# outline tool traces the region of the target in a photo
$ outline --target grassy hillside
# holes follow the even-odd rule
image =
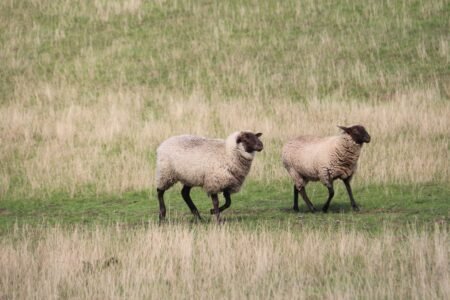
[[[16,100],[18,88],[26,84],[29,88],[49,84],[52,89],[74,87],[80,99],[76,103],[85,103],[110,90],[144,88],[150,96],[155,93],[181,94],[186,97],[196,91],[222,99],[234,98],[287,99],[302,101],[333,96],[340,98],[356,98],[360,100],[386,99],[398,91],[420,86],[437,88],[441,96],[449,97],[448,76],[449,48],[448,44],[449,6],[448,1],[394,1],[372,2],[340,1],[336,4],[325,1],[286,1],[282,4],[271,1],[144,1],[137,0],[91,1],[5,1],[1,4],[2,56],[2,102],[7,103]],[[46,96],[37,94],[35,101]]]
[[[337,134],[336,124],[364,124],[372,136],[372,142],[363,149],[353,187],[366,193],[355,196],[367,212],[382,207],[392,207],[391,199],[385,197],[371,205],[373,199],[380,199],[380,191],[404,196],[395,201],[403,212],[414,208],[413,199],[425,197],[417,213],[425,220],[448,218],[447,200],[450,196],[449,171],[450,102],[449,3],[442,1],[351,2],[284,1],[282,5],[269,1],[223,2],[193,1],[144,2],[136,1],[7,1],[0,3],[1,50],[0,55],[0,212],[5,229],[16,221],[24,223],[50,220],[68,222],[90,222],[119,220],[128,212],[127,199],[138,199],[138,215],[124,218],[131,222],[141,222],[150,213],[155,218],[157,207],[154,195],[155,149],[161,141],[172,135],[186,133],[223,137],[235,130],[248,129],[262,131],[265,150],[257,156],[245,187],[233,205],[235,217],[242,213],[252,220],[263,217],[255,208],[277,215],[273,210],[291,207],[291,189],[288,177],[280,161],[280,148],[286,140],[300,134]],[[167,198],[177,214],[184,214],[186,210],[176,187]],[[325,197],[323,187],[310,185],[312,197],[319,206]],[[205,209],[212,204],[198,191],[195,196]],[[430,214],[421,212],[429,207],[441,207]],[[103,201],[117,202],[119,206],[103,205]]]
[[[284,1],[282,5],[268,1],[229,1],[224,3],[207,1],[37,1],[3,1],[0,5],[0,154],[0,199],[47,197],[55,193],[102,195],[116,195],[129,191],[144,191],[153,188],[155,151],[157,145],[168,136],[185,133],[222,137],[235,130],[247,128],[264,132],[265,151],[257,158],[249,180],[266,184],[281,180],[287,176],[280,163],[280,146],[288,139],[300,134],[337,134],[336,124],[365,124],[374,141],[363,151],[356,185],[393,183],[397,184],[448,183],[450,110],[449,2],[445,1],[396,1],[356,3],[344,0],[334,4],[323,1]]]
[[[448,240],[450,213],[450,35],[450,1],[351,1],[267,1],[11,0],[0,2],[0,270],[0,299],[114,298],[318,298],[417,299],[450,298]],[[154,188],[155,148],[167,137],[183,132],[221,138],[241,128],[263,132],[264,151],[257,155],[242,192],[232,196],[232,206],[224,213],[225,225],[219,227],[207,214],[213,204],[200,189],[193,189],[193,198],[206,222],[195,225],[177,186],[167,193],[168,224],[156,226],[158,208]],[[339,132],[335,125],[364,124],[373,140],[363,148],[353,186],[356,200],[363,210],[353,214],[343,185],[336,182],[336,195],[327,214],[309,214],[302,202],[300,214],[292,212],[292,185],[280,161],[280,148],[285,141],[300,134],[332,135]],[[319,209],[326,199],[326,189],[318,183],[306,187],[313,202]]]

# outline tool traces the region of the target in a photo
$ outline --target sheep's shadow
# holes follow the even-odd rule
[[[356,211],[354,211],[350,203],[331,203],[327,212],[328,213],[356,213]]]
[[[326,213],[324,214],[328,214],[355,213],[350,203],[331,203]],[[294,214],[313,214],[309,209],[306,205],[299,205],[299,211],[295,211],[292,207],[293,206],[286,208],[281,208],[280,210],[287,213]],[[323,204],[315,204],[316,211],[314,214],[323,213],[321,214],[325,213],[322,210]]]
[[[272,219],[283,219],[283,215],[289,214],[290,215],[311,215],[311,216],[323,214],[340,214],[361,213],[353,211],[350,203],[340,202],[331,203],[327,212],[325,213],[322,210],[324,203],[315,203],[316,212],[312,213],[304,203],[299,204],[299,211],[294,211],[293,206],[285,207],[274,207],[261,209],[246,209],[240,208],[234,209],[232,208],[221,214],[221,224],[230,224],[242,222],[249,222],[256,221],[260,218],[263,219],[267,218]],[[193,226],[200,225],[215,224],[216,222],[215,216],[207,213],[207,210],[200,212],[202,219],[200,220],[194,217],[191,213],[187,211],[175,214],[175,216],[171,217],[172,220],[161,223],[161,225],[165,223],[172,224],[189,224]]]

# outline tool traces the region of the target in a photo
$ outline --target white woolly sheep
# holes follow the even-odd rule
[[[197,186],[202,188],[212,197],[213,207],[210,214],[215,214],[219,223],[221,212],[229,207],[231,203],[230,194],[238,192],[246,177],[249,172],[255,153],[263,150],[263,144],[258,138],[263,134],[244,131],[231,133],[226,139],[211,139],[190,135],[174,136],[164,141],[157,149],[156,177],[157,191],[160,208],[159,220],[164,220],[166,212],[164,201],[164,192],[177,182],[182,182],[183,186],[181,193],[184,200],[196,218],[201,219],[200,215],[190,196],[190,189]],[[218,193],[223,192],[226,203],[219,208]]]
[[[301,136],[286,143],[283,148],[282,153],[283,164],[294,181],[294,203],[293,210],[298,211],[298,194],[299,192],[312,213],[316,211],[306,193],[305,186],[310,181],[321,181],[328,189],[329,194],[328,199],[322,209],[326,213],[334,194],[333,181],[338,178],[344,181],[350,200],[352,206],[355,211],[360,210],[354,199],[350,184],[353,175],[357,167],[357,163],[363,143],[370,143],[370,136],[362,125],[357,125],[349,127],[337,126],[344,131],[341,135],[325,137],[307,136]]]

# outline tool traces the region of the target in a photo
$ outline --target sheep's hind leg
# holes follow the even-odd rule
[[[217,223],[220,224],[220,212],[218,196],[217,194],[212,194],[211,196],[213,204],[215,215],[216,215]]]
[[[353,196],[352,190],[350,185],[351,177],[350,177],[343,180],[347,190],[350,200],[352,207],[354,211],[358,211],[360,210],[358,205],[356,203]]]
[[[299,212],[298,199],[298,190],[296,186],[294,184],[294,201],[293,210],[297,212]]]
[[[166,213],[166,209],[164,201],[164,194],[165,190],[157,189],[157,192],[160,209],[159,216],[159,221],[161,222],[165,220]]]
[[[305,187],[303,186],[299,191],[303,199],[307,205],[309,209],[312,213],[316,212],[316,210],[315,208],[309,199],[306,193]]]
[[[183,198],[186,203],[190,209],[192,213],[198,220],[202,220],[198,210],[192,200],[190,196],[190,192],[191,188],[190,186],[184,185],[181,192]]]
[[[225,204],[219,207],[219,211],[222,212],[226,209],[230,207],[231,203],[231,199],[230,194],[226,189],[223,193],[225,200]],[[210,212],[211,214],[215,214],[215,210],[213,209],[211,209]]]
[[[291,167],[288,171],[292,178],[294,182],[294,201],[293,210],[297,212],[299,211],[298,200],[298,193],[300,192],[301,196],[311,212],[314,213],[316,210],[311,202],[308,197],[306,193],[305,187],[308,182],[307,180],[303,178],[303,177],[292,168]]]
[[[329,194],[327,201],[323,207],[322,210],[325,214],[327,212],[331,201],[334,195],[334,191],[333,184],[329,184],[331,185],[327,186]]]

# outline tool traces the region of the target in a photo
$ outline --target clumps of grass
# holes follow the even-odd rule
[[[93,262],[86,261],[82,261],[83,267],[83,272],[86,273],[93,273],[99,271],[104,270],[111,267],[119,265],[120,263],[119,259],[113,256],[105,260],[100,260],[100,259]]]

